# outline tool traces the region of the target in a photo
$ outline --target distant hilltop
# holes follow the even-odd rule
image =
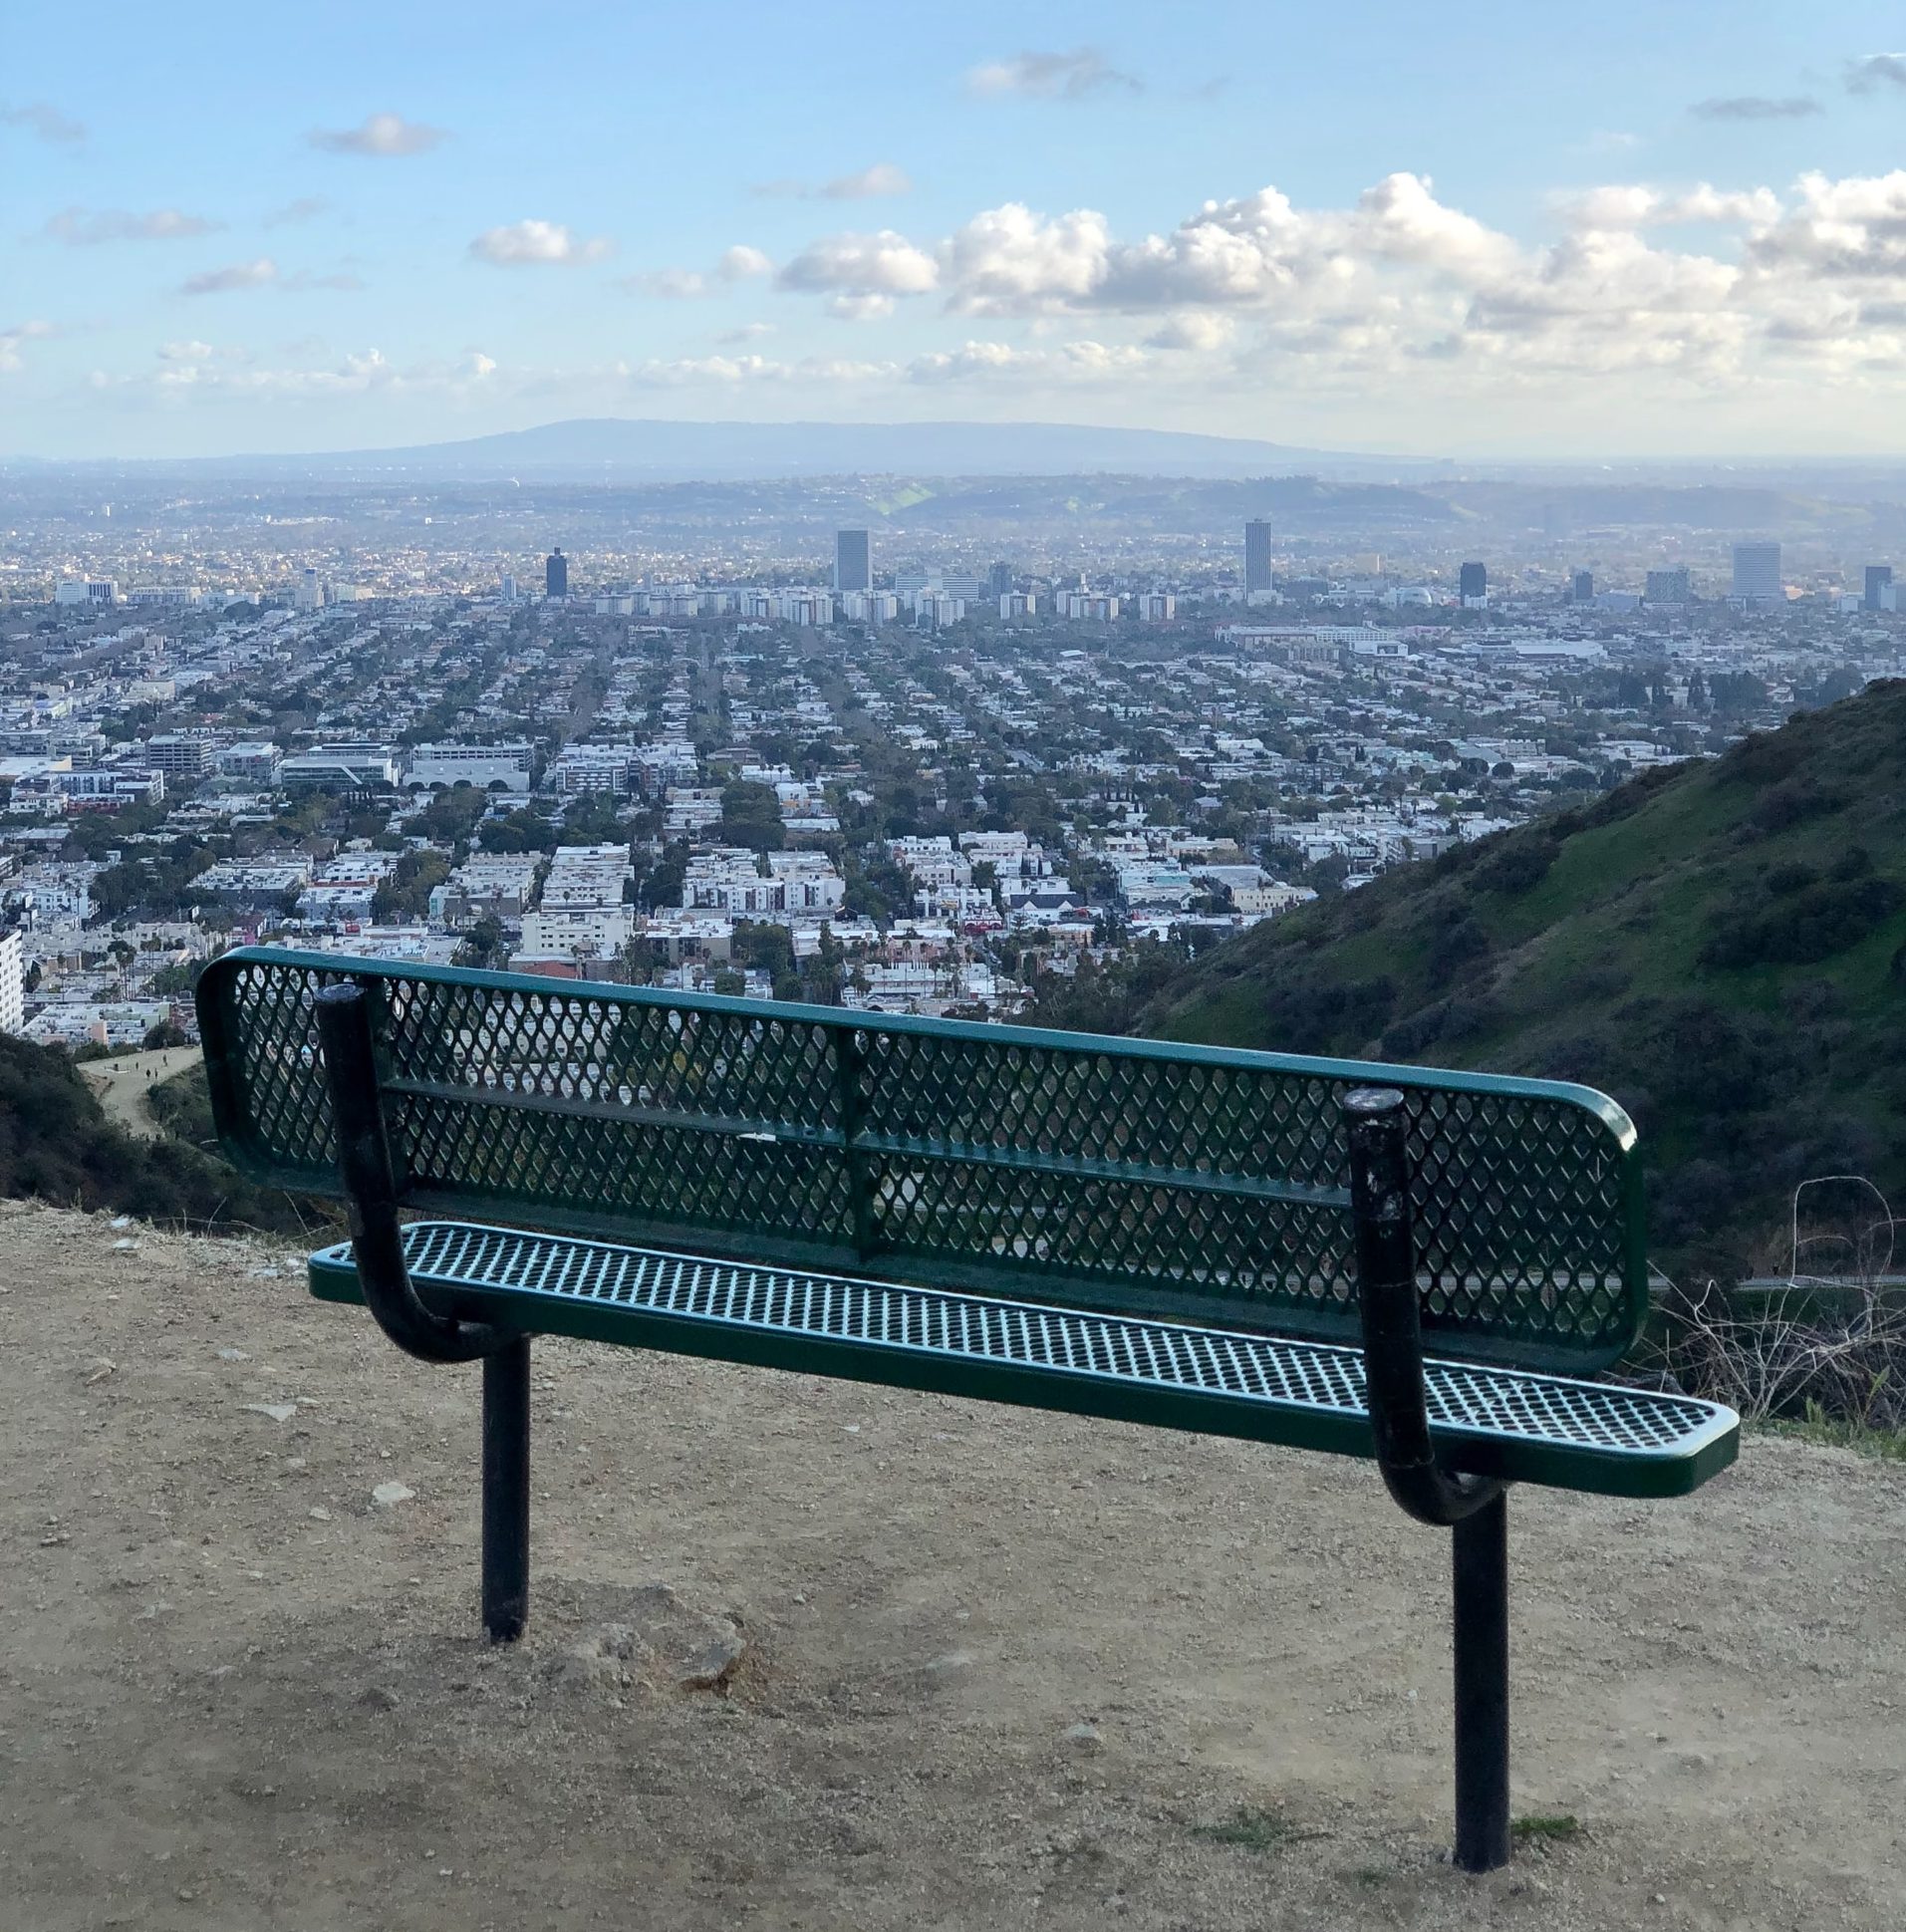
[[[886,423],[691,421],[600,417],[573,419],[451,442],[327,453],[233,455],[128,465],[215,474],[337,476],[403,473],[448,479],[532,475],[540,481],[596,479],[655,481],[872,474],[970,476],[1132,474],[1226,478],[1305,472],[1366,476],[1433,473],[1444,466],[1416,459],[1333,453],[1258,440],[1179,431],[1062,423],[905,422]]]

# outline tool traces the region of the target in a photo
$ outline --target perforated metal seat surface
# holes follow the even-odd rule
[[[460,1222],[419,1222],[405,1230],[407,1261],[417,1285],[445,1308],[517,1327],[1247,1439],[1356,1455],[1371,1454],[1361,1352],[1354,1348],[550,1236]],[[1729,1410],[1696,1399],[1477,1364],[1434,1360],[1425,1365],[1429,1411],[1439,1453],[1450,1469],[1607,1495],[1657,1497],[1687,1494],[1734,1460],[1739,1422]],[[311,1256],[312,1291],[331,1301],[361,1299],[349,1242]]]

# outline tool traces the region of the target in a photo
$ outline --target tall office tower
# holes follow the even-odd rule
[[[1488,576],[1486,564],[1480,561],[1466,561],[1460,566],[1459,583],[1459,594],[1465,605],[1474,600],[1480,603],[1488,598]]]
[[[1649,603],[1684,604],[1691,602],[1690,574],[1686,565],[1672,568],[1646,571],[1645,601]]]
[[[514,602],[517,595],[517,581],[513,574],[505,573],[501,576],[500,593],[503,602]]]
[[[566,598],[568,594],[568,561],[558,545],[546,560],[545,573],[545,586],[546,596],[552,598]]]
[[[1893,571],[1891,565],[1867,565],[1864,571],[1864,585],[1863,608],[1871,613],[1883,609],[1882,592],[1893,582]]]
[[[1571,594],[1573,601],[1581,605],[1593,602],[1594,593],[1592,573],[1586,570],[1579,570],[1573,574]]]
[[[1244,591],[1246,600],[1256,594],[1269,594],[1273,588],[1270,542],[1272,526],[1263,519],[1252,519],[1244,525]]]
[[[1777,604],[1784,601],[1781,577],[1781,546],[1776,542],[1750,542],[1733,545],[1732,595],[1735,599],[1753,603]]]
[[[834,587],[836,594],[871,591],[871,538],[867,529],[844,529],[837,531]]]
[[[1004,561],[992,563],[987,574],[987,595],[994,599],[1009,596],[1013,588],[1013,573],[1010,565]]]

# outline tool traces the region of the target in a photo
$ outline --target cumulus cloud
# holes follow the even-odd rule
[[[260,257],[252,261],[231,265],[192,276],[180,285],[178,293],[192,296],[246,289],[268,285],[279,280],[279,269],[270,257]]]
[[[1703,222],[1764,224],[1778,217],[1779,198],[1765,186],[1743,191],[1725,191],[1703,183],[1678,193],[1638,184],[1600,186],[1560,198],[1559,205],[1572,226],[1582,229],[1616,230]]]
[[[965,78],[968,92],[981,97],[1014,96],[1077,101],[1110,91],[1141,92],[1142,84],[1137,77],[1113,67],[1099,48],[1087,45],[1065,52],[1023,51],[1007,59],[984,64],[969,70]]]
[[[657,298],[684,300],[710,296],[739,281],[768,275],[774,267],[766,253],[750,245],[738,244],[726,249],[711,270],[707,272],[677,267],[641,272],[619,279],[617,286]]]
[[[113,209],[91,211],[79,206],[68,206],[50,217],[41,233],[72,245],[96,245],[122,241],[187,239],[218,231],[226,224],[169,207],[142,212]]]
[[[1205,354],[1222,349],[1232,341],[1236,333],[1236,322],[1230,314],[1192,311],[1170,317],[1164,324],[1145,339],[1147,346],[1170,352]]]
[[[1760,122],[1805,118],[1822,114],[1823,108],[1815,98],[1800,96],[1780,97],[1738,96],[1707,99],[1690,107],[1689,114],[1704,120],[1731,122]]]
[[[563,224],[537,219],[526,219],[513,224],[491,228],[470,241],[469,252],[474,258],[499,266],[552,265],[580,265],[602,259],[612,252],[613,245],[607,238],[580,238]]]
[[[858,296],[908,296],[928,293],[938,285],[939,270],[934,258],[894,230],[882,230],[876,233],[845,233],[816,240],[781,268],[776,284],[786,291]]]
[[[1750,260],[1763,271],[1797,273],[1810,279],[1825,278],[1865,282],[1875,279],[1906,279],[1906,170],[1895,170],[1883,176],[1832,178],[1813,171],[1799,177],[1796,205],[1752,237],[1749,247]]]
[[[45,320],[29,320],[0,330],[0,374],[16,373],[25,365],[20,346],[26,342],[50,338],[57,333],[53,324]]]
[[[43,100],[19,106],[0,107],[0,125],[21,128],[42,141],[57,145],[77,145],[85,140],[87,133],[85,126],[65,115]]]
[[[377,157],[403,157],[422,153],[440,144],[446,138],[446,131],[423,124],[408,122],[396,113],[387,112],[371,114],[356,128],[340,130],[312,130],[308,137],[309,144],[323,151]]]
[[[758,196],[806,199],[855,200],[898,196],[910,193],[914,184],[905,171],[891,162],[878,161],[866,167],[817,184],[791,179],[784,179],[760,183],[752,190]]]
[[[1874,53],[1847,63],[1845,81],[1848,91],[1858,94],[1867,94],[1890,88],[1906,90],[1906,53]]]

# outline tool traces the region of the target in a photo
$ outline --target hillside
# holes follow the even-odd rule
[[[1594,804],[1396,872],[1228,941],[1172,980],[1141,1013],[1136,1031],[1254,1047],[1425,1062],[1580,1080],[1612,1093],[1636,1118],[1651,1167],[1651,1251],[1670,1269],[1739,1273],[1785,1263],[1790,1191],[1808,1177],[1862,1175],[1906,1205],[1906,683],[1890,683],[1747,740],[1722,757],[1648,773]],[[1882,1212],[1863,1188],[1809,1190],[1807,1207],[1820,1227],[1861,1232]]]
[[[322,1218],[320,1210],[303,1211],[283,1192],[254,1188],[212,1154],[180,1137],[137,1137],[107,1116],[98,1096],[63,1050],[0,1034],[0,1197],[31,1197],[60,1206],[112,1210],[151,1220],[195,1227],[304,1233]],[[167,1095],[167,1103],[176,1112],[183,1100]]]

